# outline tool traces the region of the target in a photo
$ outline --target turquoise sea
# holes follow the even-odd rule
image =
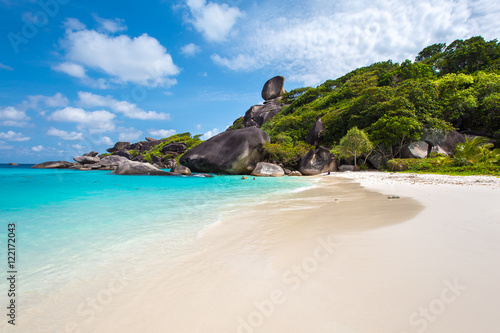
[[[7,246],[7,224],[16,223],[16,268],[18,272],[19,296],[24,306],[36,303],[34,296],[42,297],[64,286],[108,270],[118,263],[126,261],[140,262],[143,268],[168,262],[169,257],[181,253],[203,228],[220,220],[228,213],[241,209],[249,210],[254,204],[264,202],[284,192],[297,191],[312,186],[313,180],[293,177],[247,179],[242,181],[240,176],[216,176],[212,178],[153,176],[118,176],[106,171],[87,171],[48,169],[32,169],[30,165],[10,166],[0,164],[0,213],[1,219],[0,242],[3,254]],[[2,258],[3,272],[7,271],[6,253]],[[2,277],[2,293],[7,290]]]

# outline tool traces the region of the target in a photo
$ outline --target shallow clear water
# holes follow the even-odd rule
[[[0,206],[1,222],[0,241],[2,248],[6,248],[7,223],[16,223],[16,238],[17,266],[21,291],[25,298],[31,293],[49,292],[74,281],[83,279],[124,260],[131,261],[135,255],[142,266],[156,265],[183,251],[185,245],[194,239],[199,231],[222,218],[225,213],[239,209],[251,209],[252,204],[261,203],[282,192],[292,191],[311,186],[311,180],[285,177],[279,178],[262,178],[242,180],[240,176],[218,176],[211,178],[191,177],[123,176],[113,175],[108,171],[89,171],[46,169],[31,169],[29,165],[14,166],[0,165]]]

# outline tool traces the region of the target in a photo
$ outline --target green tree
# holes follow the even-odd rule
[[[374,147],[372,143],[369,139],[367,134],[362,130],[360,130],[356,127],[352,127],[347,133],[340,141],[338,146],[334,150],[339,153],[341,157],[345,158],[350,157],[354,157],[354,164],[357,168],[357,157],[363,154],[368,153],[372,151]]]
[[[370,136],[372,140],[375,144],[384,146],[390,150],[392,157],[396,156],[401,150],[404,144],[414,140],[418,140],[422,132],[422,124],[417,120],[415,118],[403,116],[402,117],[396,116],[391,116],[386,114],[374,123],[369,129],[371,135]]]

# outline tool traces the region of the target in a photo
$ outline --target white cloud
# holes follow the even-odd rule
[[[30,140],[30,137],[25,136],[21,133],[17,133],[12,131],[9,131],[5,133],[4,132],[0,132],[0,139],[10,141],[14,141],[21,142]]]
[[[83,140],[83,133],[74,131],[70,132],[69,132],[62,130],[57,129],[53,127],[52,127],[48,130],[47,135],[54,136],[58,137],[64,140],[72,141],[77,140]]]
[[[161,86],[170,86],[176,84],[176,80],[171,78],[180,72],[179,68],[174,64],[171,56],[158,40],[145,34],[132,38],[126,35],[113,36],[93,30],[66,30],[66,34],[60,45],[64,49],[66,61],[62,64],[54,67],[71,75],[81,77],[90,70],[96,71],[96,75],[103,74],[107,76],[89,82],[97,87],[106,87],[110,82],[121,84],[129,82],[141,85],[154,87]],[[106,85],[98,80],[104,78]]]
[[[13,148],[13,146],[11,145],[6,145],[5,142],[1,141],[0,142],[0,150],[9,150]]]
[[[202,126],[201,124],[198,124],[194,127],[197,127],[195,128],[199,130],[203,127]]]
[[[107,136],[103,136],[103,137],[95,143],[99,144],[110,145],[114,145],[114,142],[108,137]]]
[[[8,71],[12,71],[14,69],[10,66],[6,65],[2,63],[0,63],[0,69],[3,69]]]
[[[155,137],[162,138],[166,138],[175,134],[176,134],[176,130],[171,129],[171,130],[160,129],[156,130],[155,129],[152,129],[148,130],[149,134]]]
[[[220,130],[216,128],[213,128],[215,129],[206,132],[201,138],[204,140],[206,140],[220,133]]]
[[[206,40],[219,42],[224,41],[230,34],[238,18],[244,17],[242,10],[241,12],[238,7],[231,7],[226,4],[219,4],[209,1],[208,3],[204,0],[186,0],[187,6],[189,7],[192,17],[187,21],[192,24],[198,32],[202,33],[202,34]]]
[[[36,152],[40,152],[45,149],[44,148],[42,145],[37,145],[39,146],[34,146],[30,149],[33,151]]]
[[[181,54],[186,55],[184,56],[190,57],[194,56],[201,51],[201,48],[197,45],[193,43],[189,43],[181,48]]]
[[[140,138],[143,133],[143,132],[134,128],[119,128],[120,133],[118,138],[120,142],[121,141],[134,141]]]
[[[24,127],[28,126],[27,121],[32,118],[28,117],[24,111],[17,110],[15,107],[9,106],[0,110],[0,125],[3,126]]]
[[[113,111],[121,113],[127,117],[132,119],[151,120],[170,120],[170,114],[166,113],[160,113],[153,111],[145,111],[134,104],[126,101],[119,101],[115,99],[110,96],[103,96],[95,94],[88,92],[78,92],[79,100],[79,105],[86,107],[108,107]]]
[[[62,63],[52,67],[53,70],[59,71],[67,74],[74,77],[80,78],[82,79],[87,77],[85,69],[83,66],[73,63],[69,62],[66,62]]]
[[[445,0],[441,1],[423,0],[398,1],[394,0],[355,0],[347,2],[340,2],[328,0],[304,0],[287,2],[286,10],[279,10],[280,4],[266,2],[247,11],[243,24],[239,25],[239,37],[231,40],[227,47],[212,56],[213,62],[236,71],[257,70],[283,74],[291,81],[309,85],[319,84],[328,79],[336,78],[358,67],[368,65],[374,62],[391,59],[398,62],[408,59],[414,59],[417,53],[427,46],[438,42],[450,42],[458,38],[462,39],[481,34],[487,40],[497,38],[500,34],[500,22],[497,18],[500,13],[500,2],[488,0]]]
[[[64,22],[63,24],[64,28],[68,31],[75,31],[82,30],[86,29],[86,25],[79,21],[78,19],[74,18],[67,18]]]
[[[70,146],[72,147],[72,148],[78,151],[85,151],[89,149],[85,146],[79,144],[75,144]]]
[[[41,105],[52,108],[55,107],[64,107],[69,104],[69,100],[62,94],[58,92],[53,96],[36,95],[32,96],[28,96],[28,100],[23,101],[22,107],[26,109],[33,109],[38,110]]]
[[[85,111],[84,109],[71,107],[66,107],[66,108],[53,112],[48,118],[48,120],[77,123],[77,129],[79,130],[88,129],[90,133],[101,133],[107,131],[114,131],[115,126],[113,121],[116,115],[108,111],[101,110],[97,111]]]
[[[127,26],[124,24],[124,20],[122,19],[116,18],[112,20],[110,19],[104,19],[94,14],[93,17],[100,26],[98,30],[111,33],[116,33],[118,32],[127,30]]]

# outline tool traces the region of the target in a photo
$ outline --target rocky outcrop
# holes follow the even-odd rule
[[[335,171],[337,170],[336,159],[334,155],[325,147],[320,147],[317,149],[312,149],[305,155],[301,158],[299,166],[299,171],[304,175],[316,175],[321,173]]]
[[[121,156],[111,155],[112,156],[108,156],[101,159],[99,163],[101,166],[114,167],[115,167],[124,162],[129,160],[126,158]]]
[[[20,165],[16,163],[11,162],[13,163],[9,163],[8,165],[12,166],[16,166]]]
[[[284,89],[284,85],[285,79],[283,76],[276,76],[266,82],[264,86],[261,94],[263,99],[267,101],[273,99],[277,98],[286,92]]]
[[[183,155],[180,160],[180,164],[188,167],[193,171],[207,173],[244,174],[250,174],[260,160],[262,152],[262,146],[270,141],[269,135],[260,129],[253,127],[223,132],[194,147]]]
[[[165,166],[165,168],[169,169],[175,167],[177,165],[177,161],[174,159],[166,159],[168,160],[164,160],[163,163]]]
[[[111,153],[117,151],[127,148],[132,144],[129,142],[122,142],[120,141],[115,144],[113,148],[110,148],[106,150]]]
[[[187,147],[186,143],[182,142],[174,142],[166,145],[162,148],[161,152],[166,155],[169,154],[174,155],[178,155],[182,154],[187,151]]]
[[[130,160],[132,157],[129,151],[130,150],[124,149],[117,151],[112,154],[115,156],[121,156],[126,158]]]
[[[317,120],[312,127],[309,132],[306,139],[306,142],[311,145],[318,146],[324,130],[323,124],[321,118],[318,118]]]
[[[456,131],[448,132],[438,130],[428,129],[424,129],[423,133],[421,136],[420,141],[423,141],[427,143],[432,147],[436,146],[440,146],[446,153],[450,155],[454,154],[456,145],[459,143],[464,143],[466,140],[466,136]]]
[[[275,164],[263,162],[259,162],[254,169],[251,174],[252,176],[271,177],[281,177],[285,175],[283,168]]]
[[[174,166],[170,171],[170,172],[183,175],[191,175],[191,170],[187,167],[180,165],[176,165],[178,166]]]
[[[151,137],[145,137],[146,141],[150,142],[154,141],[158,141],[159,140]]]
[[[421,141],[417,141],[403,146],[401,153],[402,158],[421,158],[419,159],[427,158],[429,149],[429,145],[425,142]]]
[[[82,155],[84,156],[77,156],[73,158],[77,163],[84,164],[94,164],[99,162],[101,158],[97,157],[88,156]]]
[[[148,163],[144,163],[131,161],[127,160],[118,165],[116,169],[111,173],[118,175],[161,175],[165,176],[176,175],[170,172],[163,171]]]
[[[47,161],[49,162],[40,163],[33,166],[32,167],[32,168],[49,169],[57,169],[68,168],[72,166],[73,166],[74,163],[65,161]]]
[[[271,119],[280,112],[282,108],[279,100],[275,99],[266,101],[263,105],[255,105],[250,108],[245,114],[243,121],[243,126],[246,127],[252,127],[252,126],[260,128],[264,123]]]
[[[302,174],[298,171],[292,171],[287,175],[290,176],[296,176],[294,177],[298,176],[302,176]]]
[[[94,157],[98,156],[99,153],[95,151],[91,151],[91,152],[85,154],[82,156],[89,156]]]

